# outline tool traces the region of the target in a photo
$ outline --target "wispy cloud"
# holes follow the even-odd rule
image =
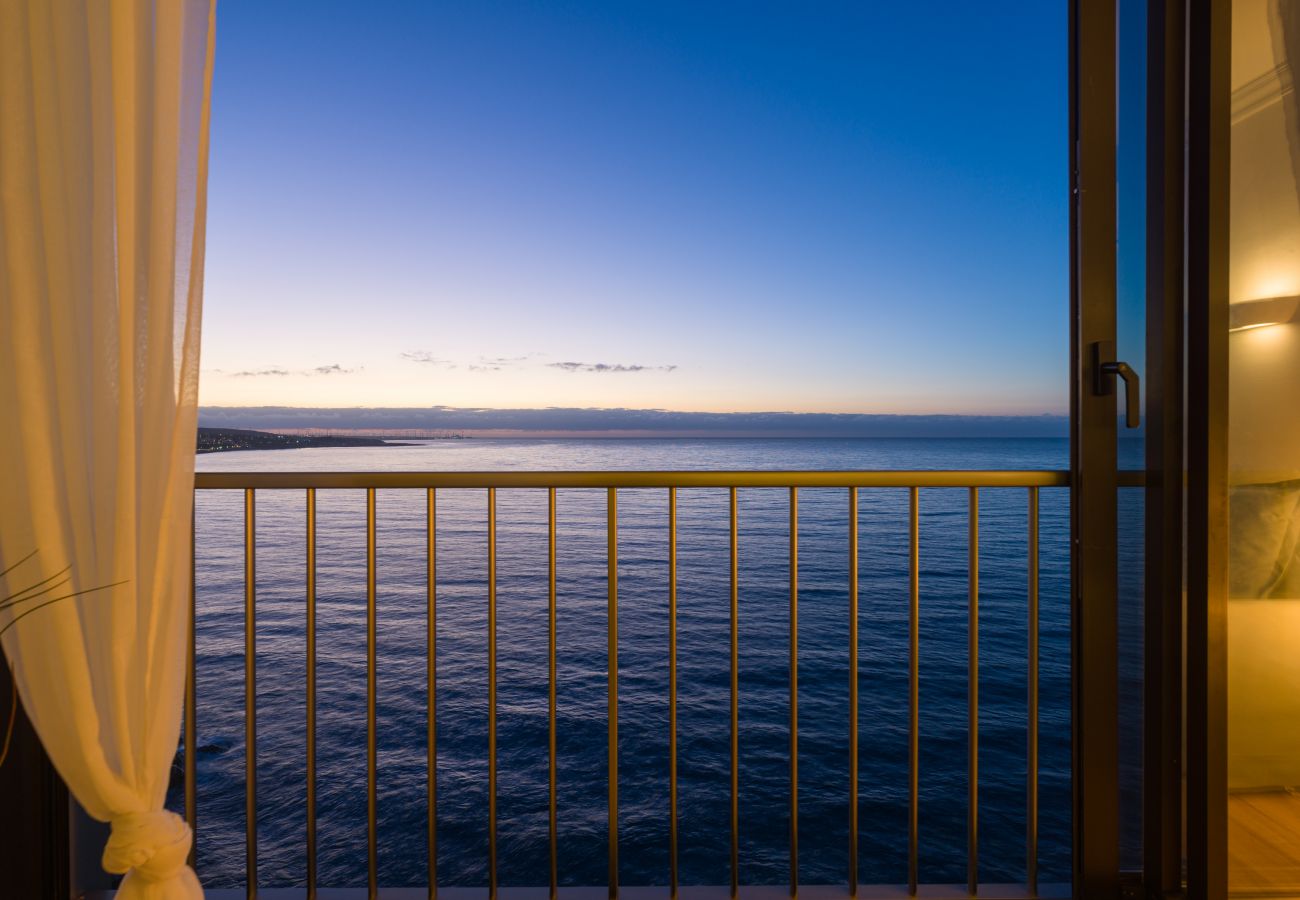
[[[671,372],[678,368],[676,365],[651,365],[627,364],[588,363],[568,361],[547,364],[550,368],[555,368],[570,372],[605,373],[667,372]]]
[[[441,368],[454,369],[462,367],[472,372],[493,372],[520,366],[539,354],[529,354],[517,356],[500,356],[496,357],[480,356],[472,362],[458,362],[438,356],[429,351],[405,351],[399,354],[400,358],[409,361]]]
[[[398,355],[403,359],[421,364],[449,368],[456,368],[456,364],[448,360],[436,356],[432,353],[428,351],[404,351]]]
[[[288,370],[274,367],[270,367],[254,370],[247,370],[231,373],[233,377],[238,377],[242,378],[251,377],[264,377],[271,376],[280,377],[287,376],[291,374]]]
[[[250,370],[246,370],[230,373],[231,377],[247,378],[252,377],[320,376],[340,374],[350,374],[360,370],[357,368],[346,368],[339,364],[330,364],[303,370],[290,370],[280,367],[273,366]]]
[[[477,372],[494,371],[519,367],[538,354],[527,354],[522,356],[504,357],[490,357],[480,356],[476,362],[467,364],[467,369]]]

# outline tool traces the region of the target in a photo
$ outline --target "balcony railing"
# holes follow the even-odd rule
[[[677,492],[710,487],[729,491],[729,884],[707,890],[711,896],[782,892],[793,896],[971,896],[1006,899],[1068,894],[1068,885],[1039,885],[1039,489],[1069,487],[1068,471],[606,471],[606,472],[217,473],[196,474],[196,490],[243,491],[245,820],[246,896],[258,896],[256,492],[294,490],[306,493],[306,888],[308,898],[317,895],[317,491],[364,490],[366,499],[366,774],[367,896],[460,896],[468,889],[437,887],[437,516],[440,491],[476,490],[486,494],[487,583],[487,894],[540,895],[548,886],[529,889],[499,886],[497,849],[497,491],[534,490],[547,492],[547,631],[549,896],[580,890],[561,886],[557,831],[556,670],[556,489],[603,490],[606,506],[607,628],[608,884],[598,890],[640,896],[645,887],[619,887],[619,491],[664,491],[667,495],[667,585],[668,600],[668,886],[655,889],[675,898],[707,889],[679,884],[678,741]],[[428,888],[389,891],[378,889],[376,492],[390,488],[424,492],[427,566],[427,817]],[[788,494],[789,888],[755,887],[739,883],[739,592],[737,490],[780,489]],[[904,886],[865,885],[858,882],[859,491],[881,488],[906,489],[908,495],[908,881]],[[918,883],[919,759],[920,489],[944,488],[966,492],[968,506],[967,883],[959,887]],[[800,885],[799,874],[799,491],[833,488],[847,491],[848,623],[848,703],[844,714],[848,735],[848,770],[844,774],[848,803],[848,860],[841,885]],[[1024,882],[1020,884],[979,884],[979,505],[982,491],[1023,490],[1026,527],[1028,653]],[[195,748],[202,698],[196,695],[195,635],[192,628],[184,719],[184,802],[190,826],[200,835]],[[238,892],[209,891],[209,897],[236,896]],[[279,890],[263,890],[262,896],[282,896]],[[329,890],[325,896],[361,896]]]

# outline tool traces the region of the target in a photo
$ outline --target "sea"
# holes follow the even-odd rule
[[[798,746],[799,879],[806,884],[844,883],[848,869],[850,803],[858,803],[860,882],[906,883],[908,859],[908,491],[863,488],[859,505],[859,788],[849,796],[848,497],[844,488],[799,491]],[[483,439],[416,441],[397,446],[227,452],[197,457],[198,471],[1067,469],[1066,439],[929,439]],[[727,884],[730,880],[729,506],[725,488],[678,491],[678,817],[681,884]],[[488,878],[487,491],[443,489],[437,499],[437,880],[440,885],[485,885]],[[623,489],[618,494],[618,841],[621,884],[664,885],[669,879],[668,684],[668,495],[664,489]],[[547,491],[503,488],[497,496],[498,874],[501,885],[546,885],[548,877]],[[783,489],[739,490],[739,876],[742,884],[784,884],[789,880],[789,496]],[[606,495],[599,488],[557,491],[557,804],[560,883],[603,886],[608,864]],[[256,757],[258,881],[262,887],[303,885],[306,877],[305,493],[265,490],[256,499]],[[318,882],[325,886],[363,886],[367,876],[366,731],[366,502],[363,490],[320,491],[317,530],[317,708]],[[381,490],[377,495],[378,871],[382,886],[427,884],[426,823],[426,497],[422,490]],[[968,498],[965,489],[920,490],[919,760],[918,857],[921,882],[965,882],[968,844]],[[981,882],[1014,882],[1026,878],[1028,690],[1028,490],[998,487],[980,494],[978,838]],[[197,871],[208,888],[242,886],[245,872],[244,609],[243,493],[201,490],[196,497]],[[1068,882],[1071,869],[1069,494],[1042,488],[1040,501],[1039,880]],[[1121,612],[1125,854],[1132,858],[1140,830],[1140,490],[1122,496]],[[184,805],[179,753],[168,803]]]

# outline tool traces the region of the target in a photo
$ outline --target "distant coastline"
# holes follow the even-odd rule
[[[981,437],[1004,438],[1068,438],[1069,416],[1057,414],[1025,415],[822,413],[781,411],[761,412],[709,412],[622,408],[459,408],[453,407],[399,408],[219,407],[209,406],[198,409],[201,424],[211,427],[268,430],[284,434],[317,435],[358,434],[396,439],[481,438],[687,438],[902,438]]]
[[[200,454],[248,450],[294,449],[329,447],[403,446],[404,444],[371,437],[293,435],[243,429],[199,427],[196,452]]]

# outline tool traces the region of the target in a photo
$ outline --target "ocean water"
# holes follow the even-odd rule
[[[387,447],[226,453],[199,457],[200,471],[658,469],[1060,469],[1069,465],[1065,440],[466,440]],[[679,823],[682,884],[726,884],[729,879],[728,492],[684,489],[679,491]],[[483,885],[487,878],[487,551],[485,490],[442,490],[438,502],[438,880],[441,885]],[[501,884],[538,885],[548,882],[546,491],[498,491],[498,830]],[[804,883],[843,882],[848,855],[848,616],[847,491],[803,489],[799,509],[799,876]],[[739,491],[740,875],[742,883],[784,883],[788,877],[788,496],[784,490]],[[668,881],[667,762],[667,491],[628,489],[619,493],[619,828],[621,879],[624,884],[664,884]],[[558,846],[562,883],[605,884],[607,860],[605,491],[558,491]],[[301,885],[305,877],[305,498],[301,491],[260,491],[257,500],[257,740],[259,884]],[[860,491],[860,880],[901,883],[907,878],[908,557],[906,489]],[[363,491],[329,491],[318,498],[318,876],[322,886],[360,885],[366,880],[365,725],[365,497]],[[384,886],[426,883],[425,497],[422,490],[378,493],[378,614],[379,876]],[[923,882],[965,881],[967,796],[967,497],[965,489],[925,489],[920,493],[920,875]],[[1025,877],[1027,690],[1027,491],[989,488],[980,492],[980,880],[1013,881]],[[237,886],[244,878],[243,492],[203,491],[197,497],[198,872],[208,887]],[[1040,869],[1042,881],[1068,880],[1070,868],[1070,745],[1068,492],[1044,488],[1040,516]],[[184,805],[178,778],[169,801]]]

